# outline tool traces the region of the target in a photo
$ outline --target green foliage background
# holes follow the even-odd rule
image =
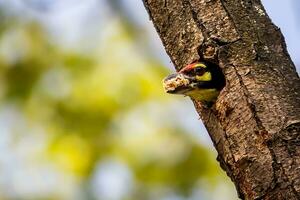
[[[12,17],[2,10],[0,45],[0,130],[3,140],[0,146],[4,150],[0,156],[0,199],[100,199],[107,200],[122,199],[126,200],[163,199],[233,199],[235,195],[234,188],[219,167],[211,148],[201,143],[194,130],[186,127],[185,113],[180,108],[193,107],[180,97],[167,96],[162,90],[161,81],[170,71],[147,51],[141,51],[136,42],[136,32],[132,24],[125,19],[117,18],[109,22],[105,29],[106,33],[94,41],[96,47],[85,51],[79,48],[68,48],[55,42],[49,33],[39,22],[32,20],[23,21],[17,17]],[[206,132],[196,131],[200,135]]]

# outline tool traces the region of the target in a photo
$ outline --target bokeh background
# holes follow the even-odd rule
[[[237,198],[234,186],[220,168],[216,160],[216,153],[204,127],[199,120],[190,100],[179,96],[169,96],[164,93],[160,81],[173,70],[172,64],[165,52],[144,8],[141,0],[0,0],[0,200],[10,199],[92,200],[232,200]],[[299,15],[300,3],[294,0],[279,1],[263,0],[264,4],[273,21],[280,27],[285,36],[290,54],[296,65],[300,64]]]

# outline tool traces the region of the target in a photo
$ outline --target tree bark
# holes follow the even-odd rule
[[[254,199],[287,200],[300,199],[300,81],[294,65],[287,52],[284,39],[279,29],[271,21],[259,0],[144,0],[144,4],[164,45],[166,50],[177,70],[194,61],[205,60],[217,63],[222,68],[226,81],[226,85],[221,92],[215,105],[211,108],[202,107],[200,102],[193,100],[196,108],[204,123],[217,150],[219,163],[234,183],[241,199]]]

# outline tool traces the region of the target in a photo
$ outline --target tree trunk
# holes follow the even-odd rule
[[[205,60],[217,63],[222,69],[226,79],[226,84],[213,108],[206,108],[201,106],[200,102],[194,101],[195,106],[205,125],[218,152],[218,160],[221,166],[235,184],[240,198],[245,199],[254,199],[287,200],[300,199],[300,81],[294,65],[287,52],[284,39],[279,29],[271,21],[259,0],[144,0],[145,5],[168,54],[178,70],[184,66],[198,60]]]

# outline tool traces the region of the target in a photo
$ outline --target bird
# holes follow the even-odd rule
[[[216,100],[220,92],[225,85],[225,78],[220,67],[214,63],[202,62],[195,62],[188,65],[181,69],[179,72],[168,75],[167,77],[163,79],[163,86],[166,93],[173,94],[179,94],[189,96],[193,99],[198,100],[205,105],[211,106]]]

